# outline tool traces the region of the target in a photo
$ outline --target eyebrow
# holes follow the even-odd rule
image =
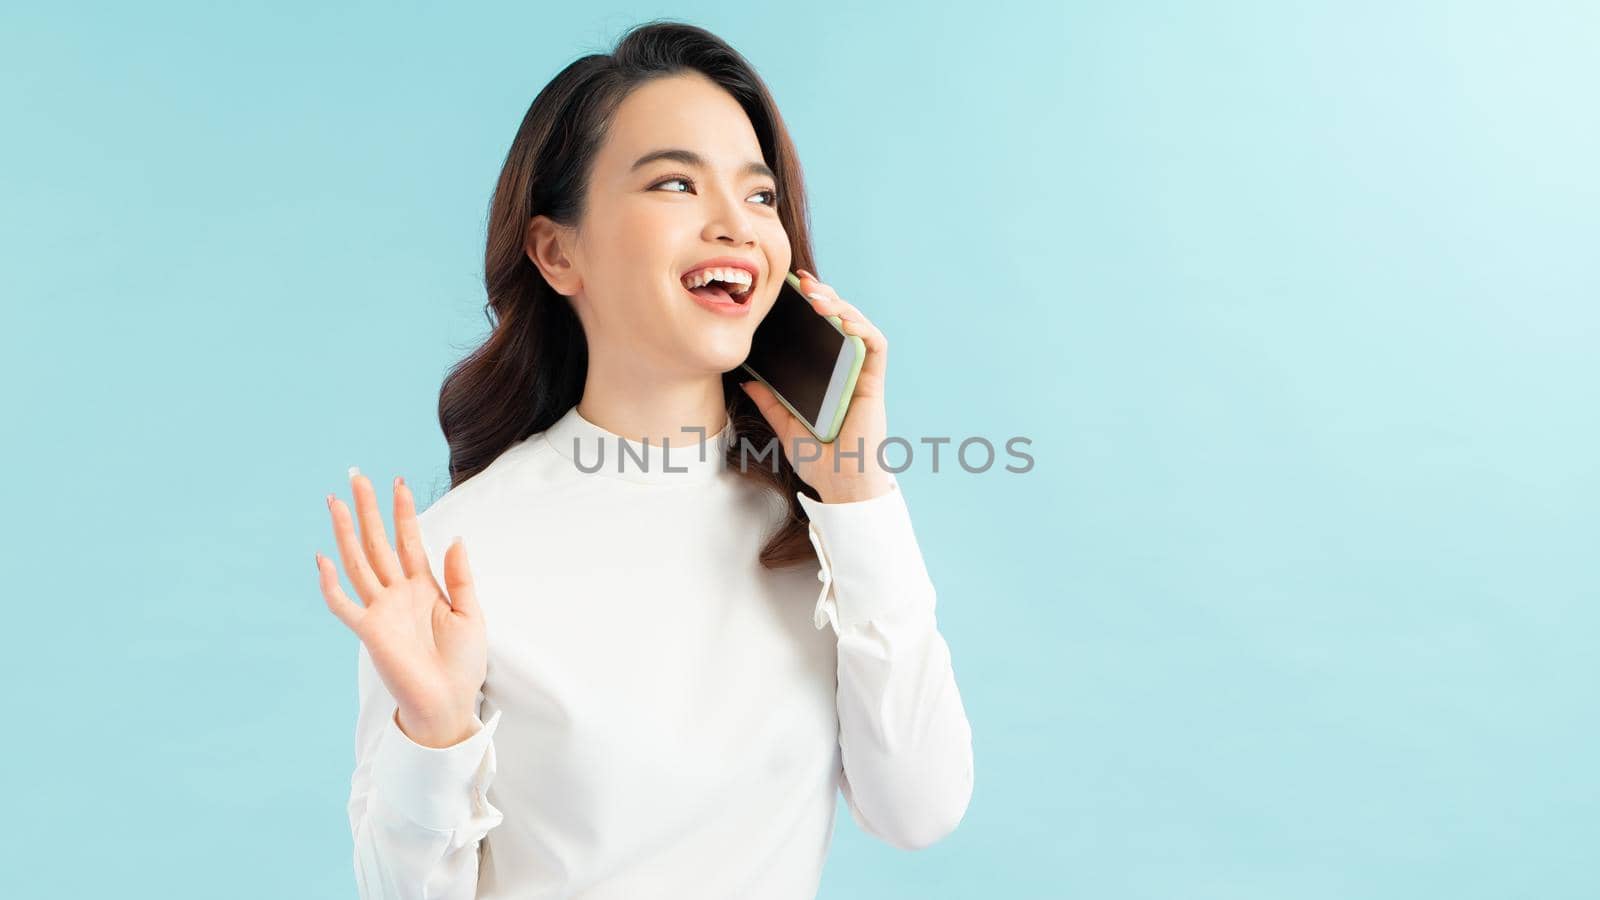
[[[629,171],[635,171],[655,161],[668,160],[704,170],[709,167],[705,159],[695,152],[687,149],[677,148],[665,148],[647,153],[634,162]],[[760,175],[777,180],[774,172],[763,161],[749,161],[740,170],[740,175]]]

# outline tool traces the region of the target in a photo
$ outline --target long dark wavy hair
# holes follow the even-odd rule
[[[758,138],[763,158],[776,175],[779,215],[791,243],[792,267],[814,271],[802,171],[793,143],[773,99],[752,65],[726,42],[701,27],[657,19],[634,27],[621,37],[611,53],[587,55],[569,64],[538,93],[524,116],[501,170],[490,207],[485,264],[486,314],[492,329],[484,343],[450,370],[440,390],[438,414],[450,451],[450,482],[452,489],[482,470],[513,444],[549,427],[579,401],[586,378],[588,350],[584,332],[566,297],[554,291],[525,253],[525,232],[529,219],[542,214],[563,225],[576,225],[584,211],[583,200],[594,161],[617,107],[634,90],[652,79],[692,71],[703,73],[733,96],[745,110]],[[727,450],[731,468],[784,496],[789,514],[762,547],[758,559],[769,569],[815,559],[807,534],[807,518],[795,492],[817,499],[818,493],[798,477],[753,401],[739,387],[741,368],[722,375],[734,437]],[[753,464],[739,466],[741,438],[757,449],[774,448],[777,466],[774,472],[772,452]]]

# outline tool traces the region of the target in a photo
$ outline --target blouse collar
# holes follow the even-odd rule
[[[700,431],[689,430],[668,438],[665,445],[648,443],[612,433],[583,417],[574,405],[544,432],[544,439],[581,474],[606,475],[638,483],[681,484],[712,478],[726,468],[726,451],[732,440],[733,424],[731,417],[721,431],[702,440]]]

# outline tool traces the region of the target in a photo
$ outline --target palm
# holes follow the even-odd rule
[[[399,550],[390,547],[369,480],[358,474],[351,479],[362,533],[358,536],[343,502],[329,497],[337,542],[346,572],[362,601],[359,606],[344,595],[332,562],[317,556],[327,606],[363,641],[377,671],[399,707],[402,717],[417,722],[459,722],[470,716],[487,673],[486,625],[475,592],[463,545],[458,542],[446,549],[444,561],[445,589],[438,584],[427,559],[409,488],[397,479],[393,510]]]
[[[353,630],[366,646],[380,675],[402,709],[425,710],[448,708],[458,699],[473,697],[487,674],[487,642],[482,620],[466,616],[453,609],[431,574],[409,576],[387,587],[361,613]]]

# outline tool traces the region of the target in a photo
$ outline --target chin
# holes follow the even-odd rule
[[[737,368],[748,358],[750,347],[749,338],[741,340],[714,341],[709,345],[703,345],[691,349],[687,355],[697,359],[700,368],[718,373],[725,373]]]
[[[717,354],[708,360],[707,368],[720,374],[729,372],[739,368],[748,356],[748,346],[741,352],[732,352],[724,354]]]

